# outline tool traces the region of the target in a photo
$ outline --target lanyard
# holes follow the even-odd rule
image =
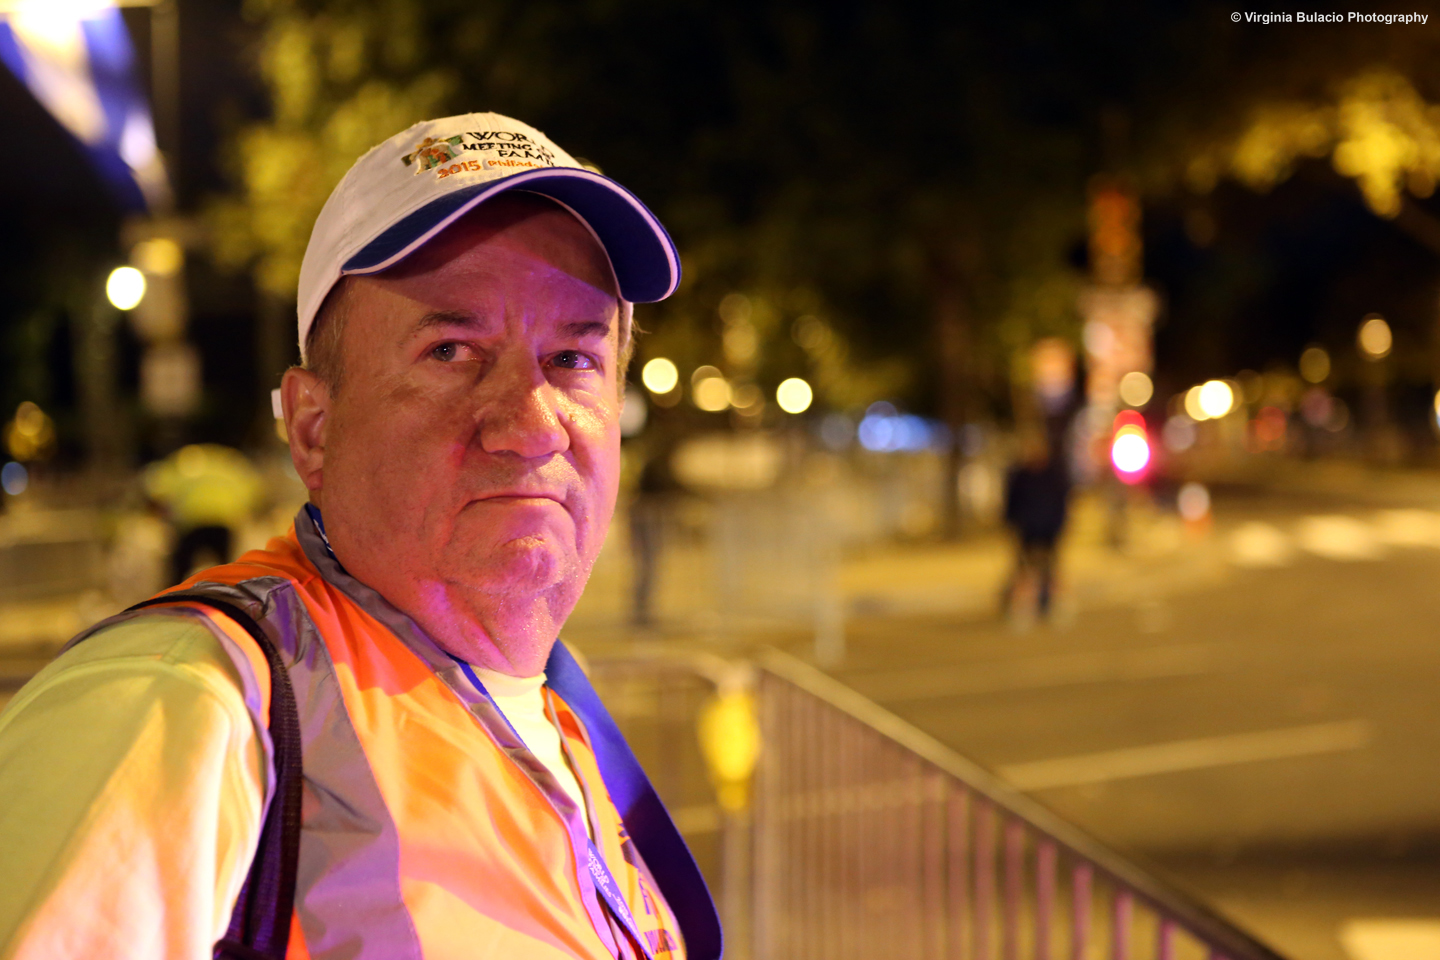
[[[334,552],[327,535],[320,510],[311,503],[305,503],[304,508],[307,515],[311,520],[330,558],[339,566],[339,562]]]
[[[587,838],[586,865],[595,889],[608,910],[647,960],[655,960],[646,940],[639,931],[630,908],[593,840]],[[488,693],[469,663],[452,655],[451,659],[455,660],[469,681],[488,698]]]
[[[621,924],[636,946],[647,960],[655,960],[644,937],[640,934],[630,909],[593,841],[587,839],[588,851],[588,868],[595,887],[601,898],[617,921]]]

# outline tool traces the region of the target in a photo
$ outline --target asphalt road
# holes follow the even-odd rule
[[[847,625],[848,655],[834,675],[969,757],[993,769],[1096,837],[1149,863],[1293,956],[1324,960],[1388,960],[1341,948],[1346,925],[1377,918],[1440,918],[1440,541],[1434,534],[1440,514],[1342,497],[1233,491],[1216,498],[1217,529],[1201,549],[1221,558],[1205,577],[1183,576],[1168,587],[1161,559],[1147,581],[1154,587],[1118,604],[1081,605],[1066,624],[1019,631],[995,618],[944,614],[855,618]]]

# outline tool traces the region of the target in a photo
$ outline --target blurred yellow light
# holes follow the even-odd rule
[[[731,388],[728,382],[722,377],[711,376],[700,380],[693,387],[693,399],[696,406],[703,411],[712,412],[719,412],[728,408],[731,403]]]
[[[1369,360],[1380,360],[1389,354],[1393,345],[1393,336],[1388,324],[1380,315],[1372,314],[1364,319],[1358,333],[1359,346]]]
[[[1154,389],[1152,379],[1142,371],[1132,371],[1121,378],[1119,385],[1119,395],[1123,402],[1132,407],[1142,407],[1149,402],[1153,395]]]
[[[642,369],[641,379],[646,389],[656,394],[666,394],[675,389],[679,381],[679,371],[675,364],[667,358],[659,357],[647,362]]]
[[[703,706],[697,719],[698,733],[702,755],[717,790],[717,797],[724,810],[734,813],[744,809],[748,802],[748,785],[760,755],[761,735],[753,696],[746,691],[720,693]]]
[[[803,378],[788,378],[779,385],[776,392],[777,404],[786,412],[792,414],[802,413],[810,407],[813,401],[813,389]]]
[[[1313,346],[1306,349],[1300,357],[1299,366],[1302,377],[1309,383],[1318,384],[1324,381],[1329,375],[1331,368],[1331,363],[1329,355],[1322,347]]]
[[[134,267],[122,266],[113,270],[107,279],[106,288],[107,297],[112,305],[119,310],[129,310],[138,305],[145,295],[146,283],[143,273]]]
[[[723,378],[724,374],[720,369],[712,365],[707,364],[696,368],[691,375],[691,383],[692,389],[698,386],[701,381],[712,378]]]
[[[1227,382],[1219,380],[1211,380],[1202,385],[1199,389],[1198,401],[1200,409],[1203,413],[1205,418],[1218,419],[1228,414],[1233,408],[1235,399],[1233,390]]]
[[[752,383],[746,382],[735,385],[732,390],[732,404],[739,410],[755,413],[759,413],[764,402],[763,393],[759,387]]]
[[[1186,392],[1184,402],[1185,413],[1193,420],[1198,421],[1209,419],[1209,415],[1205,412],[1201,402],[1202,386],[1194,386]]]
[[[29,437],[38,437],[43,430],[47,421],[47,417],[38,405],[30,401],[23,401],[17,408],[14,420],[16,430],[23,435]]]
[[[44,459],[53,451],[55,441],[54,424],[38,405],[30,401],[23,401],[18,407],[13,420],[4,427],[5,446],[17,462]]]
[[[184,262],[183,250],[177,242],[167,237],[158,237],[139,242],[131,251],[131,262],[145,273],[157,276],[170,276],[179,272]]]

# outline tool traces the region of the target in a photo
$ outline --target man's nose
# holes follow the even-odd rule
[[[488,453],[510,453],[526,458],[546,457],[568,449],[569,436],[560,419],[557,391],[545,376],[541,364],[508,358],[495,366],[481,382],[481,389],[485,394],[479,431],[481,447]]]

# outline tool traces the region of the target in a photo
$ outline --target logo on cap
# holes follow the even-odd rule
[[[539,168],[555,166],[555,155],[548,145],[517,131],[493,130],[489,131],[469,131],[446,138],[427,137],[415,146],[413,152],[400,157],[405,166],[414,165],[416,174],[435,169],[439,178],[464,170],[477,171],[498,168]],[[481,158],[451,164],[461,152],[481,151]]]
[[[416,174],[453,160],[456,154],[453,148],[461,145],[463,136],[457,135],[441,140],[431,137],[427,137],[415,147],[413,152],[402,157],[403,163],[408,166],[414,163],[418,163]]]

